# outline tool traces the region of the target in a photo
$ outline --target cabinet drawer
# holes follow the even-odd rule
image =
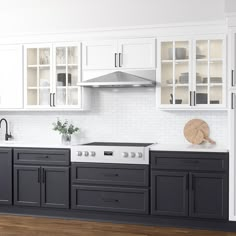
[[[76,183],[81,184],[79,183],[88,184],[118,185],[143,186],[148,186],[149,182],[149,165],[137,165],[115,164],[106,164],[76,163],[72,163],[72,182],[76,184]]]
[[[151,168],[154,169],[167,169],[172,170],[170,169],[179,170],[188,170],[211,171],[226,171],[228,168],[228,154],[226,153],[195,153],[187,152],[183,153],[177,152],[170,153],[172,152],[151,152]]]
[[[122,212],[133,213],[137,213],[148,214],[148,208],[149,204],[148,202],[149,198],[149,194],[148,189],[123,188],[108,187],[86,186],[79,186],[74,185],[72,188],[72,209],[79,209],[101,211]]]
[[[49,165],[69,165],[70,161],[70,150],[68,149],[36,149],[32,148],[32,149],[15,148],[14,151],[14,163],[17,164],[28,164],[35,165],[33,164],[42,165],[46,164]]]

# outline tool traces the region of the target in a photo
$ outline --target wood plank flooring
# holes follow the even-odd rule
[[[40,217],[8,216],[10,215],[0,215],[0,236],[68,236],[236,236],[236,233],[231,233],[216,231],[198,230],[186,229],[163,227],[144,226],[138,225],[121,224],[103,223],[83,221],[78,220],[62,219],[55,219]]]

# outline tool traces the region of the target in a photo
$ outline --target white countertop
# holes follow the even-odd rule
[[[197,145],[183,144],[178,144],[180,145],[174,144],[153,144],[150,148],[151,151],[176,151],[197,152],[229,152],[228,148],[223,146],[218,145],[214,145],[206,143],[206,144]],[[49,143],[31,142],[11,141],[1,141],[0,143],[0,147],[18,147],[39,148],[60,148],[65,149],[65,148],[69,149],[73,146],[79,145],[80,144],[64,145],[60,143]]]
[[[172,145],[174,144],[155,144],[150,147],[150,150],[153,151],[171,151],[196,152],[229,152],[228,148],[226,147],[221,146],[217,145],[214,145],[206,143],[207,144],[196,145],[186,144],[182,144],[176,145],[178,144]]]
[[[58,148],[65,149],[65,148],[69,149],[73,146],[71,145],[64,145],[60,143],[46,143],[34,142],[30,142],[12,141],[1,141],[0,143],[0,147],[20,147],[37,148]]]

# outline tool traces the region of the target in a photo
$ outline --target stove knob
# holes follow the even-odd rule
[[[143,153],[139,152],[135,154],[140,158],[142,158],[142,154]]]
[[[131,152],[130,155],[132,158],[135,158],[136,154],[133,152]]]
[[[122,155],[123,157],[127,158],[128,157],[128,153],[127,152],[123,152]]]
[[[89,152],[88,151],[84,151],[83,154],[84,156],[88,156],[89,154]]]
[[[77,154],[77,156],[82,156],[82,152],[80,151],[78,151]]]
[[[92,151],[90,152],[89,153],[90,156],[95,156],[97,154],[93,151]]]

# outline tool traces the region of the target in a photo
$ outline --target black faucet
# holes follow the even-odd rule
[[[10,138],[12,138],[11,132],[9,135],[8,132],[8,124],[6,119],[4,118],[3,117],[0,121],[0,127],[1,129],[1,125],[2,121],[5,121],[6,127],[5,139],[6,141]]]

